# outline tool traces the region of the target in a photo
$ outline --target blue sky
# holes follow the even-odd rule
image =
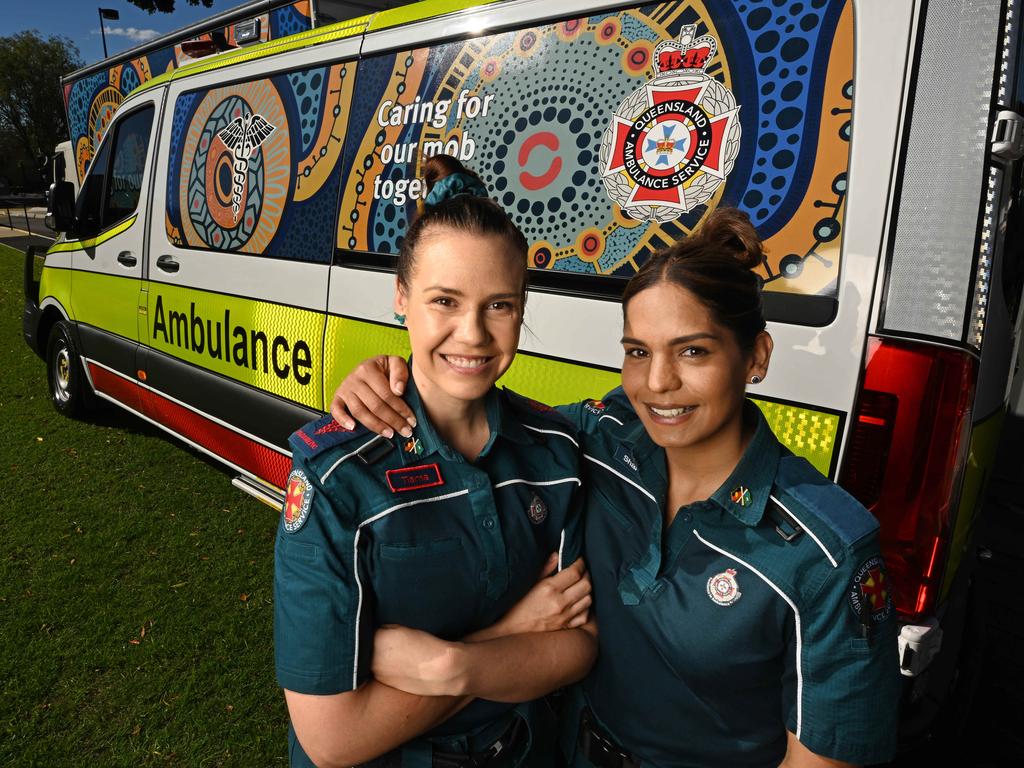
[[[103,55],[97,7],[116,9],[120,14],[119,21],[104,21],[107,37],[107,48],[111,55],[129,49],[151,38],[180,28],[205,18],[212,14],[243,4],[245,0],[215,0],[211,9],[189,6],[185,0],[177,0],[174,14],[147,14],[124,0],[21,0],[5,0],[0,16],[0,35],[7,35],[34,28],[44,35],[61,34],[71,39],[78,47],[83,61],[87,64],[103,59]]]

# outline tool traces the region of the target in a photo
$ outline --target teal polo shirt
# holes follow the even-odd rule
[[[584,429],[586,508],[585,553],[593,583],[600,648],[599,659],[577,694],[576,714],[567,722],[562,744],[574,748],[579,709],[588,704],[605,732],[646,766],[777,766],[785,754],[787,729],[816,754],[860,764],[886,761],[894,753],[900,680],[897,663],[896,624],[877,541],[877,522],[856,500],[778,443],[758,408],[748,401],[743,415],[755,432],[734,472],[710,498],[681,507],[670,526],[663,530],[663,511],[667,493],[666,453],[652,442],[619,388],[600,401],[580,403],[564,410]],[[572,765],[589,765],[579,754]]]
[[[452,641],[497,622],[533,586],[549,554],[559,552],[560,567],[569,565],[581,554],[579,442],[571,422],[551,409],[510,392],[493,389],[485,399],[491,438],[475,461],[470,462],[440,439],[423,408],[412,380],[406,398],[418,422],[412,438],[383,439],[361,428],[345,432],[329,415],[302,428],[290,438],[294,464],[275,545],[275,656],[277,681],[284,688],[306,694],[335,694],[353,690],[371,677],[374,631],[383,624],[400,624]],[[450,746],[458,735],[477,733],[509,715],[514,705],[477,700],[429,734]],[[292,743],[293,764],[304,764],[300,746]]]

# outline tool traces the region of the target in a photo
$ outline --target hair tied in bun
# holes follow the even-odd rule
[[[747,214],[735,208],[721,207],[712,212],[700,227],[696,236],[712,249],[736,259],[744,268],[753,269],[764,262],[764,250],[760,239]]]
[[[434,183],[424,200],[425,206],[434,207],[445,201],[460,195],[467,195],[488,198],[487,190],[481,181],[476,177],[467,173],[455,172],[440,179]]]

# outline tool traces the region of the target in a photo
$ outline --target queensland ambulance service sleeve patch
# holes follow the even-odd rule
[[[314,494],[314,488],[303,471],[299,469],[293,469],[288,478],[286,490],[286,497],[283,509],[283,526],[288,533],[295,533],[300,530],[308,518]]]
[[[850,606],[863,625],[868,626],[880,624],[890,616],[893,606],[888,579],[881,556],[876,555],[864,561],[855,571],[848,589],[848,598]]]

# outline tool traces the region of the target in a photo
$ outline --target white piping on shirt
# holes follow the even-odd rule
[[[328,478],[339,465],[348,459],[357,454],[364,448],[379,437],[375,434],[372,438],[355,450],[341,457],[335,462],[331,466],[320,479],[321,484],[324,484]]]
[[[770,494],[770,498],[791,516],[812,539],[826,556],[833,568],[837,568],[837,561],[814,533],[787,507],[775,496]]]
[[[495,489],[519,483],[535,486],[548,486],[570,482],[574,482],[579,486],[582,484],[580,479],[576,477],[566,477],[561,479],[546,481],[532,481],[519,478],[510,479],[493,485]]]
[[[609,419],[622,426],[624,423],[617,418],[607,414],[601,416],[598,420],[599,422],[604,419]]]
[[[710,548],[727,557],[734,560],[747,568],[758,576],[774,590],[789,606],[793,611],[795,619],[797,689],[796,697],[797,701],[796,728],[795,736],[799,739],[801,735],[802,723],[802,701],[803,685],[802,662],[802,638],[801,619],[799,611],[794,603],[787,594],[756,568],[735,555],[713,544],[704,538],[694,528],[693,532],[697,539]]]
[[[567,434],[559,431],[536,428],[522,423],[523,427],[532,431],[540,433],[558,435],[570,441],[579,449],[579,444],[574,438]]]
[[[464,489],[459,491],[432,497],[418,499],[392,506],[375,515],[359,524],[354,537],[353,550],[353,572],[357,586],[358,594],[357,609],[355,619],[353,673],[353,689],[358,685],[359,644],[361,613],[363,598],[363,590],[358,571],[358,548],[361,531],[363,527],[376,521],[399,509],[426,503],[444,500],[468,494],[470,489]]]
[[[561,532],[558,553],[558,563],[557,568],[560,573],[563,569],[563,557],[566,535],[564,527]]]
[[[646,496],[658,506],[658,500],[648,491],[638,484],[603,462],[587,454],[583,454],[586,459],[604,468],[621,479],[625,481],[637,489]]]

